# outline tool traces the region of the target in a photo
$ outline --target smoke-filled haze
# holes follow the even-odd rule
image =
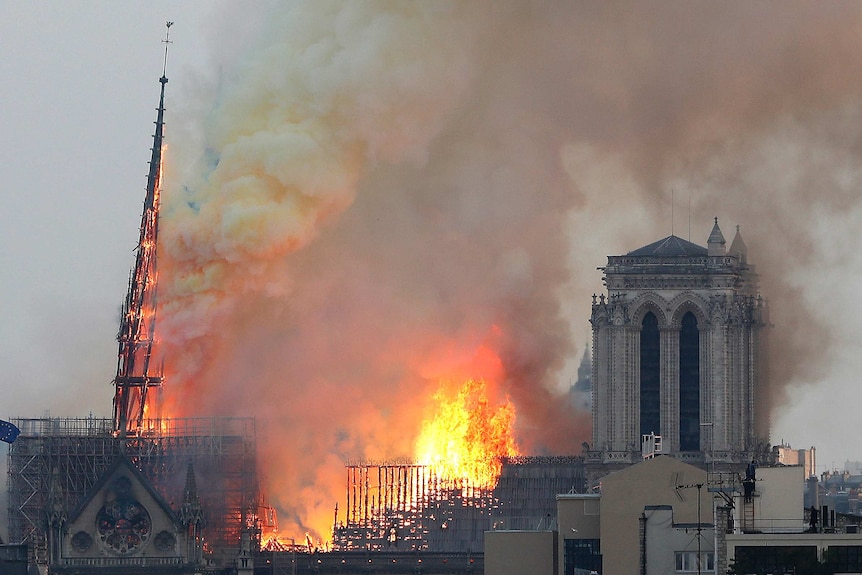
[[[589,415],[567,409],[559,394],[570,386],[588,338],[590,295],[602,291],[600,271],[607,255],[621,254],[676,232],[703,246],[716,215],[729,243],[739,224],[770,304],[772,324],[773,441],[817,447],[819,468],[861,457],[852,447],[854,382],[862,310],[853,297],[862,280],[862,259],[853,239],[861,219],[862,8],[854,4],[785,3],[311,2],[193,7],[194,27],[161,13],[134,49],[154,52],[149,71],[135,70],[135,97],[121,104],[152,122],[160,64],[157,42],[165,19],[174,19],[172,56],[194,45],[194,57],[168,69],[167,154],[161,228],[159,333],[169,377],[165,393],[174,414],[255,415],[268,493],[285,527],[324,531],[342,490],[344,461],[409,456],[440,380],[485,377],[495,400],[510,398],[516,410],[516,440],[526,453],[577,453],[589,434]],[[33,139],[47,166],[68,170],[93,163],[97,168],[44,195],[22,193],[43,162],[9,161],[2,169],[5,240],[3,294],[10,306],[2,330],[10,415],[40,415],[46,409],[109,415],[116,312],[132,260],[144,183],[93,179],[100,165],[120,161],[144,172],[151,123],[142,122],[83,146],[56,148],[57,136],[33,109],[16,133]],[[125,87],[91,54],[88,68],[107,86]],[[88,191],[93,185],[130,199],[108,205]],[[92,262],[93,270],[56,275],[69,260]],[[73,214],[77,224],[51,242],[43,237]],[[102,89],[85,99],[123,99]],[[57,70],[43,85],[62,86],[60,66]],[[2,89],[7,110],[21,97]],[[33,64],[4,76],[35,75]],[[44,274],[20,274],[41,262]],[[68,115],[85,116],[81,106],[68,106]],[[28,90],[52,90],[30,80]],[[128,245],[105,256],[124,237]]]

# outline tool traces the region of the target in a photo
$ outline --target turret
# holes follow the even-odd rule
[[[202,530],[206,522],[197,490],[193,463],[189,461],[187,471],[182,504],[178,513],[178,517],[181,524],[186,531],[187,541],[186,557],[193,563],[199,563],[202,559],[202,549],[203,545]]]
[[[736,256],[741,264],[747,263],[747,247],[740,233],[740,226],[736,225],[736,233],[731,245],[729,252],[730,255]]]
[[[714,220],[714,225],[707,241],[708,255],[711,256],[725,256],[725,248],[726,242],[718,224],[718,219],[716,216]]]

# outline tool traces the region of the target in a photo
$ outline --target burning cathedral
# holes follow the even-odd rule
[[[354,563],[370,573],[368,553],[435,553],[447,573],[479,571],[485,531],[555,529],[556,494],[585,492],[603,475],[658,452],[698,464],[739,465],[765,451],[768,432],[765,392],[767,305],[759,293],[758,278],[738,229],[729,250],[716,219],[705,248],[672,235],[622,256],[610,256],[602,270],[607,293],[592,298],[592,440],[580,455],[534,456],[511,454],[498,459],[493,481],[477,481],[443,475],[436,466],[406,462],[359,462],[346,464],[346,505],[333,513],[332,548],[339,556],[311,555],[311,544],[306,547],[302,566],[297,563],[297,545],[264,547],[274,571],[277,556],[290,552],[292,572],[324,572]],[[261,535],[275,513],[263,504],[258,480],[255,422],[250,418],[153,419],[148,411],[163,385],[162,372],[153,354],[156,309],[158,227],[166,78],[163,74],[139,243],[120,322],[112,419],[14,419],[22,432],[9,451],[9,540],[29,546],[31,557],[48,572],[115,574],[131,572],[188,573],[205,571],[251,575],[261,552]]]
[[[382,549],[399,544],[414,549],[470,551],[480,546],[484,530],[531,530],[555,527],[542,521],[556,516],[554,497],[560,493],[582,493],[597,486],[603,476],[659,453],[694,464],[732,471],[742,470],[750,459],[768,460],[768,418],[765,391],[767,304],[759,292],[758,277],[738,228],[729,250],[716,218],[706,248],[673,235],[620,256],[609,256],[603,272],[608,293],[592,297],[592,444],[585,444],[582,456],[503,458],[497,479],[490,485],[444,482],[428,466],[396,465],[348,466],[347,522],[336,527],[334,541],[343,549]]]

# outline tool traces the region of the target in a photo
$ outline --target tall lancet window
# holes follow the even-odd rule
[[[660,434],[660,338],[657,318],[652,312],[648,312],[643,319],[640,340],[640,431],[642,435],[651,433]]]
[[[679,340],[679,356],[680,364],[679,391],[680,451],[698,451],[700,447],[700,390],[699,351],[699,335],[696,317],[689,311],[683,317]]]

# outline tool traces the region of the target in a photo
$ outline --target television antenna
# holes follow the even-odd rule
[[[697,526],[696,530],[697,548],[696,562],[697,568],[697,574],[701,575],[702,571],[701,550],[702,529],[701,514],[701,493],[704,483],[697,483],[676,485],[675,489],[678,497],[682,500],[683,499],[679,491],[683,489],[697,488],[698,492],[697,505]]]

